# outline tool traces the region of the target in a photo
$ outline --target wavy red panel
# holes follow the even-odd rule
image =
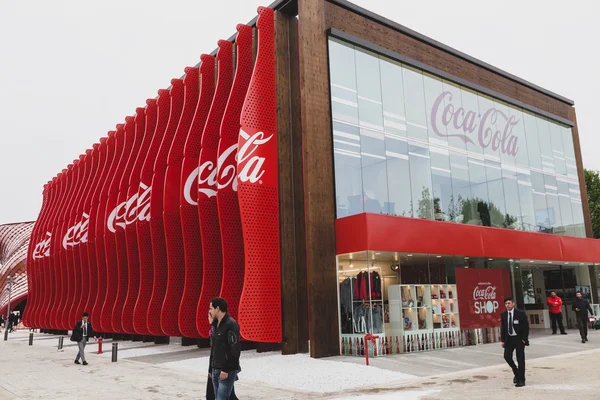
[[[139,334],[149,335],[151,333],[148,327],[148,310],[152,294],[154,271],[153,264],[152,243],[149,220],[150,194],[153,171],[153,165],[162,140],[161,132],[157,132],[157,102],[155,98],[147,100],[144,140],[149,140],[148,151],[140,153],[139,158],[141,163],[137,189],[136,226],[136,233],[138,245],[139,271],[139,285],[138,296],[134,310],[133,322],[135,331]],[[168,91],[160,90],[158,96],[168,97]]]
[[[114,305],[113,312],[113,327],[125,333],[134,334],[132,315],[137,295],[128,304],[127,299],[129,284],[129,271],[127,237],[126,227],[135,221],[130,214],[133,208],[133,204],[137,204],[136,199],[130,199],[128,191],[132,170],[141,146],[143,130],[137,130],[136,117],[126,117],[125,133],[131,140],[131,148],[127,156],[127,160],[124,167],[124,171],[121,176],[119,184],[117,206],[109,216],[108,222],[115,231],[117,253],[118,279],[117,298]],[[144,120],[143,114],[144,112],[144,108],[136,108],[136,114],[142,114],[140,120]],[[130,311],[128,318],[124,318],[124,313],[127,307]]]
[[[89,188],[92,171],[93,162],[93,149],[87,149],[82,163],[80,181],[74,207],[75,213],[75,229],[71,251],[73,260],[74,294],[69,313],[68,319],[73,324],[80,316],[83,311],[81,303],[86,292],[84,292],[84,262],[87,270],[87,252],[84,259],[82,256],[82,252],[79,248],[87,242],[89,222],[89,214],[83,212],[84,203]]]
[[[153,158],[149,160],[152,164],[151,176],[150,207],[149,211],[153,261],[153,280],[152,293],[147,313],[148,328],[153,335],[162,336],[166,334],[162,329],[161,320],[161,314],[164,297],[166,292],[167,276],[166,264],[167,266],[165,236],[164,238],[163,206],[164,173],[156,173],[154,169],[157,157],[162,147],[166,130],[169,120],[171,103],[169,90],[159,91],[157,114],[157,125],[154,141],[159,139],[158,146]]]
[[[199,162],[198,181],[198,205],[202,248],[203,264],[202,285],[197,312],[197,328],[200,333],[208,332],[209,327],[206,317],[209,301],[220,294],[223,273],[221,240],[216,197],[219,133],[221,123],[233,81],[233,50],[232,43],[221,39],[218,43],[217,63],[218,67],[218,76],[217,85],[202,137]]]
[[[168,155],[182,114],[184,101],[184,82],[180,79],[172,79],[170,93],[170,110],[169,119],[154,167],[151,201],[151,226],[155,229],[163,228],[161,239],[158,231],[153,238],[155,285],[160,284],[160,292],[156,293],[156,299],[161,301],[160,312],[154,316],[160,320],[161,330],[168,336],[179,336],[180,332],[177,323],[177,310],[165,306],[165,299],[167,294],[168,280],[167,235],[170,230],[169,221],[164,219],[164,194]],[[160,240],[155,241],[155,237]]]
[[[50,196],[50,203],[48,215],[45,223],[43,245],[40,251],[43,256],[39,261],[38,265],[48,271],[48,284],[50,288],[50,292],[47,298],[47,303],[42,306],[39,318],[37,321],[40,327],[51,328],[53,323],[51,316],[51,312],[55,307],[57,295],[56,290],[56,272],[54,268],[54,253],[53,242],[58,240],[55,229],[57,212],[61,203],[61,198],[62,186],[64,179],[64,172],[60,172],[52,181],[52,188]]]
[[[76,308],[77,312],[91,312],[88,308],[92,291],[90,283],[91,263],[88,250],[89,244],[89,238],[92,224],[91,203],[94,192],[99,176],[99,156],[101,143],[94,143],[91,155],[91,169],[88,177],[88,181],[81,202],[81,210],[82,220],[87,219],[86,225],[81,227],[85,234],[79,246],[81,265],[82,278],[81,283],[81,300]]]
[[[88,259],[88,284],[89,292],[87,302],[83,309],[90,314],[90,321],[95,325],[100,316],[94,313],[94,309],[98,295],[98,272],[96,252],[96,228],[98,201],[103,181],[104,169],[106,164],[107,152],[107,138],[103,136],[100,140],[97,155],[97,165],[95,174],[85,206],[89,217],[88,240],[85,247]]]
[[[259,15],[256,26],[258,30],[258,45],[257,58],[241,116],[241,127],[238,145],[238,161],[237,168],[239,184],[238,191],[244,241],[244,248],[246,256],[244,286],[240,302],[239,319],[242,336],[249,340],[261,342],[281,342],[282,333],[281,310],[279,206],[278,205],[278,162],[276,116],[276,67],[274,49],[274,10],[262,7],[257,10]]]
[[[237,189],[238,185],[237,176],[237,150],[240,127],[240,116],[242,108],[252,74],[253,64],[252,41],[252,27],[240,24],[236,27],[238,32],[235,43],[237,51],[236,56],[237,65],[233,84],[221,125],[218,153],[217,200],[223,259],[223,276],[220,296],[226,299],[228,303],[228,311],[234,319],[238,319],[238,309],[243,287],[245,263],[243,237]]]
[[[128,149],[132,143],[132,138],[127,137],[123,124],[118,124],[115,136],[115,143],[116,149],[111,168],[111,172],[107,179],[107,195],[104,221],[104,243],[106,279],[106,292],[104,302],[101,313],[101,323],[104,331],[122,333],[113,324],[113,312],[114,306],[118,292],[118,259],[116,244],[116,235],[109,221],[111,214],[118,204],[118,188],[127,158],[129,154]]]
[[[168,267],[168,278],[163,310],[168,310],[161,323],[170,326],[177,326],[180,333],[185,336],[179,325],[179,310],[184,291],[185,273],[185,262],[179,199],[181,188],[181,175],[184,145],[194,116],[199,96],[199,69],[192,67],[186,67],[183,81],[184,87],[184,100],[182,113],[168,154],[164,193],[164,220]]]
[[[201,64],[199,68],[200,80],[200,88],[198,101],[193,119],[185,143],[181,173],[180,204],[181,223],[184,249],[185,277],[184,289],[179,311],[179,324],[182,335],[189,337],[208,337],[208,332],[199,332],[197,328],[196,319],[197,306],[201,290],[203,270],[202,265],[202,246],[197,203],[198,193],[197,180],[200,149],[202,135],[215,91],[215,57],[204,54],[200,56]]]
[[[69,167],[63,169],[61,174],[60,179],[57,183],[59,192],[52,219],[51,233],[52,237],[50,249],[50,255],[48,258],[48,262],[50,274],[54,281],[54,294],[51,300],[50,317],[50,327],[54,329],[58,329],[58,310],[62,297],[63,289],[62,275],[60,269],[60,253],[59,255],[62,230],[61,221],[63,207],[68,189],[68,177]]]
[[[122,149],[116,146],[116,131],[109,131],[106,143],[106,157],[101,178],[99,184],[100,188],[94,201],[97,202],[96,211],[96,220],[93,228],[95,231],[95,243],[97,274],[97,292],[96,300],[92,309],[92,317],[96,321],[95,329],[101,332],[107,332],[112,330],[109,323],[110,319],[103,320],[102,315],[103,307],[106,299],[107,289],[107,280],[106,257],[104,236],[104,232],[106,224],[106,212],[109,188],[116,166],[115,159],[119,159]]]

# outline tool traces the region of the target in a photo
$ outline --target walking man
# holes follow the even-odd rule
[[[227,303],[224,299],[219,297],[211,300],[209,310],[210,317],[217,321],[212,337],[211,344],[211,357],[212,379],[214,390],[216,400],[228,400],[233,390],[235,381],[240,370],[239,360],[241,351],[240,336],[240,329],[238,324],[227,312]]]
[[[84,350],[87,342],[90,337],[94,335],[94,333],[91,322],[88,321],[89,316],[87,312],[82,313],[82,320],[78,321],[77,322],[73,330],[73,335],[79,334],[77,342],[79,351],[74,362],[76,364],[80,364],[79,359],[81,358],[83,366],[88,364],[85,358]]]
[[[579,290],[576,294],[576,299],[572,306],[572,310],[576,312],[577,319],[577,323],[583,344],[588,341],[587,334],[588,336],[588,316],[589,318],[588,310],[593,315],[595,315],[588,301],[584,298]]]
[[[528,333],[529,335],[529,326],[527,317],[525,313],[515,308],[515,304],[513,299],[510,297],[505,299],[505,303],[506,311],[501,314],[501,339],[504,350],[504,357],[509,366],[511,367],[514,374],[513,382],[517,388],[525,386],[525,346],[529,346]],[[516,351],[518,367],[513,360],[513,353]]]
[[[557,323],[560,330],[561,334],[565,335],[567,334],[564,328],[563,324],[562,307],[563,303],[561,297],[557,296],[556,292],[552,291],[547,299],[552,327],[552,334],[557,334]]]

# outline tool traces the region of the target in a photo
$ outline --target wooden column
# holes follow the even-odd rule
[[[298,33],[303,166],[304,201],[308,300],[309,320],[310,356],[317,357],[339,355],[339,334],[335,248],[335,228],[334,181],[328,62],[327,39],[325,29],[324,0],[298,0],[299,25]]]
[[[569,109],[569,115],[568,119],[574,123],[572,130],[572,134],[575,153],[576,163],[582,202],[586,237],[593,238],[593,234],[591,221],[591,217],[586,186],[583,162],[582,157],[575,110],[572,106]]]
[[[281,254],[281,279],[283,331],[282,354],[308,353],[308,310],[306,284],[306,271],[304,229],[304,212],[302,176],[302,141],[300,120],[297,23],[294,12],[290,14],[276,12],[275,37],[277,72],[277,118],[278,130],[279,176]]]

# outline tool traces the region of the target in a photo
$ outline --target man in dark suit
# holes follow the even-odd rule
[[[529,333],[529,326],[527,316],[523,311],[517,310],[513,299],[509,297],[505,299],[505,303],[506,311],[502,313],[501,320],[501,337],[505,360],[512,369],[514,374],[514,382],[516,387],[521,387],[525,386],[525,346],[529,345],[528,335]],[[513,360],[513,353],[516,352],[518,367]]]
[[[591,315],[594,315],[594,312],[591,307],[588,301],[583,297],[582,292],[578,291],[576,293],[576,299],[572,306],[572,310],[576,312],[577,320],[577,325],[579,329],[581,337],[582,343],[587,343],[589,317],[588,310]]]
[[[81,358],[83,365],[88,365],[85,358],[84,350],[87,342],[90,337],[94,336],[94,333],[91,322],[88,321],[89,316],[87,312],[82,313],[82,320],[78,321],[77,322],[73,330],[76,331],[76,330],[82,335],[78,336],[82,339],[77,342],[79,351],[74,362],[76,364],[80,364],[79,359]]]

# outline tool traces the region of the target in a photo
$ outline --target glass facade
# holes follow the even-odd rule
[[[335,39],[329,39],[329,46],[337,218],[368,212],[528,231],[535,231],[580,237],[586,237],[571,128],[418,70]]]

